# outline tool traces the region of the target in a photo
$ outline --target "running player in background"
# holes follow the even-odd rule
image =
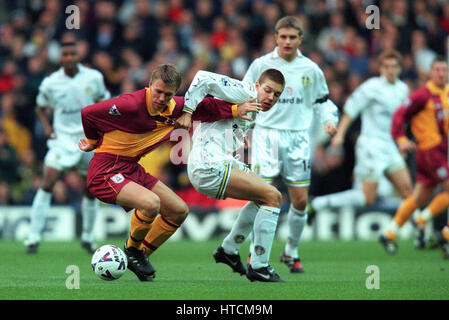
[[[213,254],[215,261],[229,265],[234,271],[246,276],[251,281],[274,282],[284,282],[269,263],[270,254],[281,206],[282,195],[276,188],[266,183],[256,174],[250,171],[238,154],[234,156],[235,152],[244,145],[245,136],[254,123],[238,119],[234,120],[223,120],[212,123],[202,123],[194,132],[192,149],[189,154],[187,168],[189,179],[197,191],[211,197],[218,199],[232,198],[249,201],[242,209],[229,234]],[[261,110],[266,112],[272,108],[278,100],[284,88],[285,82],[283,74],[275,69],[266,69],[255,82],[244,82],[221,75],[204,71],[197,72],[186,94],[185,118],[189,119],[189,113],[194,111],[199,101],[209,94],[223,100],[235,103],[257,98],[257,105]],[[252,229],[254,234],[253,249],[255,254],[247,269],[242,263],[238,252],[240,247]],[[249,115],[253,121],[257,113]]]
[[[429,220],[445,210],[449,207],[449,169],[447,151],[448,153],[449,105],[448,64],[444,58],[438,58],[433,61],[429,76],[429,81],[422,87],[411,94],[405,104],[398,109],[394,115],[391,132],[401,152],[407,152],[417,149],[415,158],[417,171],[416,182],[411,195],[406,198],[398,209],[391,223],[380,238],[382,244],[388,253],[393,254],[398,250],[396,240],[399,229],[412,215],[415,210],[424,206],[432,196],[436,186],[440,185],[444,191],[437,194],[417,218],[417,224],[423,226]],[[405,126],[411,122],[411,131],[417,141],[417,146],[407,138]],[[442,233],[445,240],[449,241],[449,226],[445,226]],[[447,244],[442,246],[444,256],[449,258],[449,248]]]
[[[311,205],[313,210],[317,211],[327,208],[340,208],[344,206],[360,207],[372,205],[376,200],[379,181],[384,175],[390,180],[403,199],[409,196],[412,190],[412,180],[405,162],[390,133],[393,113],[406,99],[409,93],[408,86],[398,78],[401,72],[401,56],[396,50],[389,50],[380,54],[378,61],[380,76],[370,78],[360,85],[349,97],[344,106],[344,113],[338,126],[338,131],[331,141],[331,146],[336,149],[341,148],[346,133],[352,121],[361,114],[361,133],[357,140],[355,148],[355,160],[354,175],[360,179],[362,184],[362,189],[355,188],[341,192],[318,197],[312,200]]]
[[[280,258],[288,267],[291,273],[300,273],[304,272],[298,252],[298,245],[308,217],[306,208],[311,175],[309,133],[315,108],[325,129],[326,133],[332,136],[336,133],[335,127],[338,121],[338,109],[328,98],[329,92],[323,72],[315,63],[303,55],[298,49],[303,39],[303,29],[298,18],[291,16],[287,16],[280,19],[275,26],[275,38],[277,46],[273,51],[253,61],[244,77],[243,81],[252,83],[256,81],[262,72],[269,68],[274,68],[279,70],[284,74],[286,81],[285,89],[275,106],[267,112],[261,114],[257,117],[254,132],[251,169],[270,184],[276,177],[281,176],[283,181],[287,186],[291,204],[287,215],[288,233],[288,240]]]
[[[181,83],[181,76],[174,66],[165,64],[153,69],[149,87],[86,107],[82,111],[82,120],[86,139],[80,139],[79,148],[86,152],[94,151],[94,155],[90,163],[87,178],[88,188],[93,195],[104,202],[122,206],[127,212],[134,208],[131,218],[130,234],[125,244],[124,250],[128,260],[128,267],[142,281],[152,281],[156,272],[147,257],[156,250],[172,236],[184,221],[188,213],[188,208],[185,202],[163,183],[146,171],[138,162],[141,157],[169,140],[176,120],[182,113],[184,105],[184,97],[174,96]],[[216,99],[207,98],[198,102],[198,107],[192,118],[201,121],[214,121],[236,117],[246,118],[246,112],[257,111],[256,107],[246,103],[235,105]]]
[[[30,217],[31,221],[28,237],[25,242],[27,253],[37,253],[51,201],[53,188],[63,171],[76,167],[85,184],[88,166],[92,155],[81,152],[76,145],[83,134],[83,129],[81,121],[81,110],[85,107],[98,101],[109,98],[110,94],[105,86],[102,74],[98,71],[84,66],[79,62],[76,42],[62,42],[61,47],[61,53],[60,60],[62,67],[45,78],[39,88],[36,112],[44,127],[47,140],[48,151],[44,160],[43,178],[42,183],[33,200]],[[84,193],[81,204],[82,226],[81,244],[84,249],[91,253],[95,250],[93,246],[94,236],[93,232],[99,204],[84,185]],[[51,108],[53,112],[53,124],[51,124],[46,114],[45,108]]]

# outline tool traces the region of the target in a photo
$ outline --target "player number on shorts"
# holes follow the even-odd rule
[[[309,171],[311,166],[310,165],[310,161],[308,160],[303,160],[302,162],[303,166],[303,170],[305,171]]]

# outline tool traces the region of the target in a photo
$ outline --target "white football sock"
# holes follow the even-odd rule
[[[90,199],[85,196],[83,196],[81,204],[82,225],[82,229],[81,240],[84,242],[94,243],[94,228],[98,210],[99,210],[99,202],[95,199]]]
[[[300,240],[302,233],[307,222],[307,218],[308,216],[305,210],[296,210],[291,204],[287,217],[288,231],[288,239],[284,249],[285,253],[290,256],[294,258],[298,258],[298,244]]]
[[[28,238],[26,242],[29,244],[36,243],[40,242],[45,224],[49,208],[51,203],[52,193],[44,191],[43,189],[39,188],[33,200],[30,216],[30,226],[29,231]]]
[[[388,225],[384,233],[385,236],[388,231],[389,231],[395,235],[399,232],[399,230],[401,227],[392,219]]]
[[[339,208],[344,206],[363,207],[366,203],[365,196],[362,190],[352,189],[345,191],[318,197],[312,200],[311,205],[313,209],[318,211],[329,207],[334,208]]]
[[[254,236],[254,240],[251,246],[251,261],[250,263],[253,269],[257,269],[268,265],[271,250],[274,238],[280,211],[280,208],[265,206],[260,206],[260,207],[255,218],[253,232]]]
[[[235,221],[230,232],[222,242],[222,246],[225,252],[229,254],[237,254],[243,242],[247,238],[253,227],[255,218],[259,208],[254,202],[250,201],[241,209],[236,220]]]
[[[420,215],[421,215],[421,217],[426,223],[430,221],[433,217],[432,214],[429,209],[427,209],[427,208],[423,210]]]

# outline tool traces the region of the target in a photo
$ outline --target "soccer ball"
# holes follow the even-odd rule
[[[123,251],[118,247],[114,245],[103,245],[102,247],[98,248],[95,252],[92,257],[91,263],[93,272],[100,278],[107,281],[110,281],[118,279],[123,275],[127,268],[127,258]]]

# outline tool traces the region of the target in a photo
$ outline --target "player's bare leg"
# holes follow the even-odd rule
[[[365,201],[364,205],[366,206],[370,206],[371,205],[375,202],[377,197],[378,183],[377,181],[363,180],[362,183],[362,189]]]
[[[150,255],[174,234],[186,218],[189,210],[185,202],[173,191],[160,181],[158,181],[151,191],[155,193],[160,198],[160,215],[156,217],[149,232],[147,234],[141,244],[140,249],[143,250],[146,256]]]
[[[33,200],[30,217],[30,229],[27,240],[25,241],[27,253],[37,253],[38,248],[45,225],[46,218],[50,207],[53,187],[58,180],[61,174],[59,170],[48,166],[44,166],[42,183]]]
[[[387,177],[396,189],[402,198],[405,199],[412,194],[413,189],[411,176],[408,169],[405,167],[396,171],[389,173],[386,174]]]
[[[151,281],[154,277],[155,271],[142,250],[139,248],[142,242],[149,231],[155,218],[160,210],[160,198],[152,191],[134,182],[129,182],[121,189],[116,198],[116,203],[123,206],[130,207],[136,209],[132,212],[131,221],[130,234],[124,249],[128,259],[128,268],[142,281]]]
[[[427,224],[427,222],[431,220],[448,208],[449,204],[449,180],[448,180],[441,183],[440,186],[442,187],[443,191],[436,195],[429,204],[416,218],[416,222],[418,226],[423,227]]]
[[[282,198],[282,196],[276,188],[266,182],[256,174],[252,172],[244,172],[240,170],[232,169],[229,181],[225,193],[225,197],[229,197],[242,200],[247,200],[256,202],[257,204],[265,206],[280,207]]]
[[[141,242],[151,228],[151,225],[153,221],[159,213],[160,209],[160,198],[152,191],[134,182],[129,182],[121,189],[116,198],[116,204],[132,208],[135,208],[134,212],[131,219],[131,230],[130,237],[128,240],[128,246],[139,248]]]
[[[407,199],[411,195],[413,191],[412,182],[411,176],[407,167],[404,167],[399,169],[392,172],[387,172],[386,176],[390,181],[398,192],[402,199]],[[423,248],[425,244],[424,241],[424,228],[416,228],[415,233],[415,244],[416,248]],[[390,222],[390,226],[388,228],[389,232],[396,234],[401,226],[397,225],[396,221],[394,219]],[[394,241],[384,235],[385,240],[384,238],[383,242],[386,243],[390,240],[390,241]],[[392,246],[397,248],[397,244],[393,244]]]

